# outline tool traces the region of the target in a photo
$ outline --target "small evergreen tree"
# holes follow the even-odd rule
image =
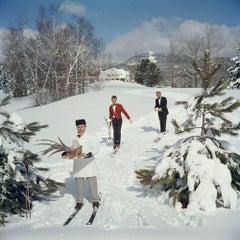
[[[134,79],[135,79],[136,82],[143,85],[151,87],[155,86],[159,84],[162,78],[162,76],[160,70],[155,63],[152,62],[148,59],[143,59],[139,65],[137,67]]]
[[[228,70],[228,71],[230,75],[229,82],[232,89],[240,89],[240,59],[239,57],[235,57],[230,60],[234,63],[233,64]]]
[[[201,68],[197,62],[193,62],[193,66],[200,76],[202,81],[203,91],[200,95],[187,101],[178,102],[177,104],[183,104],[187,112],[188,119],[180,125],[176,120],[172,120],[175,127],[176,134],[184,133],[188,136],[178,141],[165,151],[163,158],[159,162],[154,170],[142,169],[136,171],[137,177],[142,184],[151,188],[159,184],[163,190],[169,192],[169,197],[173,199],[173,205],[180,201],[182,206],[191,208],[193,210],[210,210],[218,206],[236,208],[237,202],[237,194],[240,190],[240,156],[225,149],[221,141],[216,138],[224,134],[229,134],[236,137],[240,124],[234,125],[225,115],[232,112],[240,107],[240,102],[231,97],[221,100],[218,98],[224,94],[223,90],[228,86],[228,81],[224,80],[220,80],[216,86],[212,88],[209,87],[213,76],[221,66],[221,63],[214,64],[211,59],[210,52],[206,51],[204,57],[204,66]]]
[[[13,85],[8,76],[5,70],[3,65],[0,65],[0,88],[5,94],[9,94],[12,90],[12,87]]]
[[[15,114],[9,114],[3,111],[0,111],[1,118],[0,135],[0,217],[0,225],[3,225],[8,214],[17,214],[22,215],[26,212],[26,207],[29,212],[32,207],[32,202],[44,200],[48,196],[57,190],[59,186],[63,186],[64,185],[51,179],[45,179],[40,172],[45,171],[49,169],[36,167],[33,164],[40,161],[39,156],[24,148],[24,142],[29,142],[31,137],[43,128],[47,127],[47,125],[39,125],[39,123],[35,122],[24,124],[19,116]],[[5,97],[0,103],[0,108],[9,103],[10,97]]]

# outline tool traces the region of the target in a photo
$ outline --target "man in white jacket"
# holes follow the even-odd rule
[[[89,190],[92,200],[93,208],[99,207],[99,202],[100,200],[98,192],[97,179],[97,172],[96,161],[93,155],[93,149],[89,135],[85,132],[86,130],[86,122],[83,118],[76,121],[77,133],[71,140],[73,149],[78,147],[82,145],[82,151],[81,158],[74,158],[73,169],[73,175],[75,179],[77,190],[76,204],[75,209],[80,209],[83,205],[83,196],[84,180],[88,181]],[[63,153],[63,157],[65,158],[66,154]]]

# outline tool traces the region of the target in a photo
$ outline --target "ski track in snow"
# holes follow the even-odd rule
[[[101,195],[101,205],[93,225],[107,229],[130,228],[137,228],[141,227],[154,228],[168,224],[175,225],[188,225],[197,226],[203,221],[195,217],[186,215],[180,208],[177,212],[167,201],[166,194],[162,194],[141,185],[136,178],[134,171],[140,168],[148,167],[153,167],[158,160],[165,145],[172,143],[169,139],[171,132],[161,137],[161,139],[157,144],[152,141],[157,135],[158,125],[153,123],[156,119],[155,113],[149,113],[149,114],[128,125],[126,118],[123,122],[122,133],[122,141],[121,148],[113,158],[109,155],[113,151],[111,142],[107,141],[108,132],[106,127],[102,127],[96,137],[99,141],[99,151],[96,156],[99,175],[98,177],[99,191]],[[60,161],[54,165],[54,179],[61,181],[65,181],[66,187],[60,190],[59,195],[54,202],[34,202],[34,206],[31,219],[23,219],[26,225],[31,224],[36,229],[42,228],[54,225],[61,226],[72,212],[75,204],[75,182],[71,175],[72,167],[72,161]],[[85,195],[86,197],[84,206],[79,213],[71,222],[68,226],[75,226],[85,224],[90,216],[91,210],[91,205],[87,187],[85,184]],[[9,225],[10,228],[17,224],[19,220],[15,215],[12,218],[13,223]],[[63,173],[68,169],[70,175],[62,179]],[[136,131],[142,135],[140,139]],[[156,125],[156,127],[151,126]]]
[[[157,161],[165,144],[169,143],[163,140],[166,139],[167,135],[162,136],[162,138],[157,144],[152,141],[157,135],[158,128],[148,127],[155,124],[151,124],[155,117],[155,113],[151,113],[130,125],[123,123],[122,136],[122,143],[121,148],[114,157],[109,157],[109,154],[112,150],[112,145],[108,142],[102,142],[101,151],[96,157],[98,161],[100,192],[101,192],[103,201],[100,214],[96,223],[104,226],[108,228],[127,227],[133,228],[140,227],[158,227],[163,224],[171,224],[175,225],[184,224],[198,226],[203,220],[183,214],[184,210],[176,212],[176,209],[169,205],[164,203],[166,195],[155,196],[154,190],[148,190],[147,187],[143,188],[136,178],[134,171],[140,168],[149,166],[154,166],[153,163]],[[104,135],[108,134],[104,127],[100,132],[99,138]],[[140,140],[137,132],[142,132],[142,137]],[[144,217],[149,215],[150,211],[151,219]]]
[[[106,126],[101,127],[95,135],[99,149],[98,153],[95,156],[97,163],[99,173],[98,178],[99,191],[101,195],[101,205],[94,222],[94,227],[105,230],[147,228],[151,229],[155,228],[157,229],[172,226],[192,226],[196,227],[206,225],[205,214],[193,215],[186,209],[181,209],[180,205],[173,207],[166,194],[158,189],[150,189],[141,185],[136,178],[134,171],[141,168],[153,168],[161,158],[165,146],[173,144],[177,140],[177,136],[173,132],[173,127],[170,121],[181,113],[180,109],[173,105],[173,100],[170,96],[168,99],[170,111],[167,124],[168,133],[162,137],[160,141],[156,143],[152,141],[158,136],[158,121],[156,113],[153,111],[147,113],[143,116],[133,119],[133,123],[129,124],[125,117],[123,118],[122,135],[122,141],[121,148],[114,157],[109,156],[113,150],[111,142],[107,141],[108,131]],[[50,177],[58,181],[65,182],[66,187],[59,190],[54,201],[34,202],[31,219],[22,218],[20,222],[18,215],[9,217],[10,222],[5,229],[12,229],[17,228],[26,229],[45,229],[51,227],[61,227],[64,222],[74,210],[75,200],[75,183],[72,174],[72,161],[67,161],[61,160],[59,156],[55,155],[50,161],[51,165],[47,162],[42,162],[40,166],[45,166],[50,167],[50,171],[46,173],[46,177]],[[69,227],[83,226],[89,218],[92,211],[91,202],[88,192],[87,186],[85,184],[85,202],[83,207],[77,216],[70,222]],[[142,98],[152,96],[152,90],[140,89],[134,90],[126,90],[128,93]],[[176,93],[181,100],[181,95],[185,96],[185,93]]]

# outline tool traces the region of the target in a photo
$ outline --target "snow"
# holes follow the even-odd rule
[[[196,149],[200,149],[203,153],[207,149],[203,149],[200,142],[193,142],[190,147],[188,156],[186,160],[186,167],[189,172],[188,179],[188,184],[190,191],[194,190],[195,181],[199,181],[200,183],[196,191],[192,193],[191,199],[191,203],[189,204],[189,208],[195,211],[199,207],[202,211],[202,209],[210,211],[211,210],[215,210],[215,200],[217,195],[217,191],[215,185],[219,186],[220,189],[223,196],[224,205],[231,208],[235,209],[237,204],[237,195],[231,187],[231,176],[229,171],[226,165],[220,163],[219,160],[214,158],[212,159],[207,158],[205,154],[198,155],[196,159]],[[210,140],[206,140],[206,144],[210,149],[211,144],[214,145]],[[202,203],[198,203],[199,199],[203,199]],[[197,175],[200,179],[195,179]],[[205,197],[201,197],[198,195],[204,195]],[[206,194],[206,192],[209,193],[211,194]]]
[[[149,52],[149,60],[153,63],[157,63],[157,62],[154,56],[153,57],[153,52]]]
[[[174,134],[174,129],[171,123],[171,118],[181,122],[185,121],[182,108],[175,105],[175,101],[185,100],[201,92],[201,89],[181,89],[165,88],[161,89],[162,94],[167,97],[169,112],[167,126],[168,132],[157,144],[153,140],[157,135],[159,125],[157,116],[154,110],[154,102],[156,89],[129,83],[117,82],[110,82],[105,84],[101,91],[93,91],[39,107],[29,108],[30,100],[13,100],[6,110],[10,112],[15,120],[20,122],[21,117],[26,122],[37,121],[42,124],[49,124],[48,128],[44,129],[34,136],[30,144],[25,144],[34,152],[40,153],[43,147],[36,144],[38,139],[49,139],[57,141],[58,136],[67,144],[76,131],[74,123],[76,119],[85,118],[87,122],[87,129],[90,134],[95,136],[98,151],[95,157],[97,161],[99,190],[102,198],[101,206],[97,215],[93,226],[85,226],[91,212],[91,203],[86,185],[85,204],[81,211],[68,226],[62,227],[63,223],[73,210],[75,203],[75,184],[72,174],[72,160],[64,160],[57,154],[50,157],[44,156],[39,166],[48,167],[51,171],[44,173],[49,177],[57,181],[65,182],[66,187],[59,190],[54,201],[34,202],[31,219],[27,219],[16,216],[9,217],[6,226],[0,229],[1,240],[9,239],[14,240],[43,239],[47,237],[52,240],[63,239],[99,239],[162,239],[166,240],[179,239],[199,239],[238,240],[240,235],[240,200],[232,201],[237,198],[230,190],[228,196],[223,196],[225,205],[236,206],[231,209],[209,207],[216,193],[215,187],[204,181],[199,189],[191,197],[197,199],[186,209],[182,209],[179,203],[173,207],[166,194],[157,188],[150,189],[141,185],[136,178],[134,171],[141,168],[153,169],[163,156],[165,146],[171,146],[177,142],[179,137]],[[108,117],[108,109],[112,95],[117,95],[119,101],[125,108],[133,120],[132,124],[123,116],[122,139],[121,150],[111,159],[112,145],[108,140],[108,130],[105,124],[104,117]],[[214,164],[208,161],[208,174],[212,172],[212,182],[217,181],[222,188],[226,187],[230,180],[223,166],[216,170]],[[225,136],[221,139],[226,141],[226,146],[229,150],[240,154],[239,145],[239,137]],[[196,211],[198,194],[206,194],[206,191],[211,191],[210,197],[200,204],[205,211]],[[240,99],[239,91],[227,90],[227,95]],[[235,123],[239,119],[239,110],[230,116]],[[165,167],[175,163],[166,160]],[[189,160],[188,165],[195,164]]]

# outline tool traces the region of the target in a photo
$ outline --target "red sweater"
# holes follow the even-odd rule
[[[126,111],[121,104],[117,103],[115,108],[115,112],[114,113],[114,109],[112,105],[109,106],[109,119],[115,119],[113,118],[120,119],[122,117],[121,114],[122,113],[123,113],[129,121],[130,117],[128,113]]]

